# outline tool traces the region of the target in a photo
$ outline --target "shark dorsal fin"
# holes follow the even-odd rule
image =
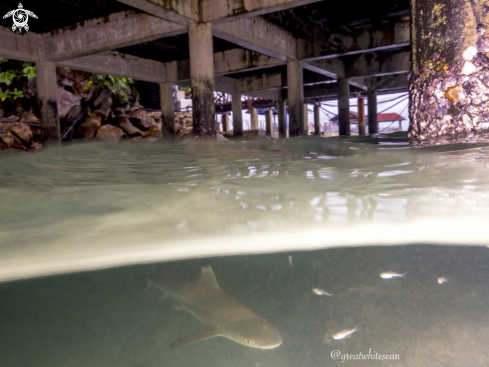
[[[207,287],[213,289],[220,289],[214,273],[210,265],[208,264],[203,263],[201,267],[201,276],[198,282]]]

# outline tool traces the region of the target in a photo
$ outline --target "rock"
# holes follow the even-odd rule
[[[97,132],[96,137],[104,141],[110,141],[117,142],[121,139],[123,135],[123,131],[119,128],[109,124],[106,124],[99,128]]]
[[[15,122],[19,120],[19,117],[14,115],[12,116],[0,118],[0,123],[9,122]]]
[[[64,122],[71,122],[75,119],[83,112],[83,108],[79,105],[75,105],[74,107],[73,105],[64,118]]]
[[[19,123],[15,122],[10,122],[12,123],[0,123],[0,132],[7,133],[12,127],[17,125]]]
[[[27,150],[26,145],[22,144],[21,140],[9,131],[8,133],[4,134],[0,134],[0,137],[3,142],[10,148],[22,150],[26,151]]]
[[[137,136],[133,137],[129,139],[128,140],[128,141],[133,142],[142,141],[143,137],[142,139],[142,136]]]
[[[120,107],[114,107],[116,108],[112,108],[112,112],[116,117],[120,116],[124,116],[125,114],[124,108]]]
[[[153,137],[159,140],[163,137],[162,129],[161,125],[157,124],[153,124],[155,125],[150,126],[146,134],[146,138]]]
[[[106,99],[99,108],[99,109],[101,112],[102,110],[106,117],[107,116],[109,115],[111,107],[113,102],[111,97],[109,96],[110,97]]]
[[[85,139],[94,138],[97,131],[100,128],[101,124],[101,120],[100,116],[89,113],[83,122],[79,125],[77,129],[77,133],[80,138]]]
[[[29,145],[33,138],[33,134],[29,126],[21,122],[15,126],[14,126],[9,130],[13,133],[20,139]]]
[[[108,100],[110,98],[111,98],[112,91],[110,89],[106,88],[105,88],[100,91],[98,96],[95,100],[93,104],[96,107],[102,106],[102,104]]]
[[[182,127],[180,124],[181,123],[176,122],[178,123],[175,123],[175,133],[177,134],[181,131]]]
[[[95,118],[101,119],[100,120],[100,122],[102,122],[106,121],[108,115],[108,111],[107,113],[100,109],[92,112],[92,116]],[[110,112],[110,109],[109,110]]]
[[[60,119],[64,119],[72,107],[76,105],[80,105],[81,97],[73,94],[67,91],[62,87],[57,86],[57,90],[58,108],[58,112]]]
[[[40,124],[40,119],[36,116],[32,114],[29,114],[27,119],[28,120],[24,122],[35,124]]]
[[[154,121],[151,119],[146,111],[142,109],[138,109],[133,111],[132,111],[129,116],[130,121],[137,127],[143,130],[148,130],[150,126],[154,124]]]
[[[140,136],[144,135],[143,134],[140,130],[133,125],[131,123],[127,117],[123,116],[118,116],[120,117],[117,117],[118,124],[127,135],[131,137]]]

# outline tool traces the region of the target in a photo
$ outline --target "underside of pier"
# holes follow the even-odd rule
[[[37,15],[37,19],[29,18],[29,31],[12,31],[12,18],[3,19],[0,28],[0,57],[36,62],[42,127],[46,140],[59,141],[59,120],[57,116],[54,67],[68,67],[83,71],[127,77],[160,84],[163,119],[172,117],[164,98],[171,98],[170,85],[192,86],[194,130],[196,135],[216,136],[214,91],[227,93],[240,100],[242,95],[258,97],[276,105],[279,110],[286,105],[289,116],[289,136],[307,134],[307,126],[304,121],[304,104],[338,99],[341,111],[349,109],[348,100],[359,92],[369,96],[369,106],[379,94],[409,91],[408,74],[411,68],[411,27],[410,4],[408,0],[374,0],[367,2],[356,1],[280,0],[253,1],[249,0],[48,0],[41,2],[24,3],[25,7]],[[0,13],[5,14],[18,8],[18,0],[4,0],[0,5]],[[339,112],[340,131],[349,134],[349,114]],[[231,107],[239,114],[243,105],[234,102]],[[371,116],[369,123],[370,132],[375,132],[375,120]],[[235,135],[239,135],[243,127],[235,125]],[[285,113],[279,113],[279,120],[285,120]]]

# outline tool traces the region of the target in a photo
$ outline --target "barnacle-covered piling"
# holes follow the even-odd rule
[[[409,137],[424,140],[435,138],[452,138],[465,136],[489,127],[489,31],[486,26],[489,21],[489,1],[478,2],[461,0],[412,0],[411,36],[412,40],[412,69],[409,77],[410,87],[410,112],[411,122],[409,130]]]

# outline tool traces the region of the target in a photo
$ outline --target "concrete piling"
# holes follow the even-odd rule
[[[319,104],[315,104],[317,105],[314,105],[314,135],[319,136],[320,136],[320,108]]]
[[[338,117],[339,135],[347,136],[351,135],[350,128],[350,117],[349,94],[349,80],[345,78],[338,80]]]
[[[367,93],[368,115],[368,130],[369,134],[374,134],[378,133],[377,109],[377,92],[375,88],[373,87],[368,87]]]
[[[233,124],[233,136],[242,136],[243,134],[242,110],[242,105],[241,96],[240,94],[233,94],[232,97],[232,102]]]
[[[214,115],[215,111],[214,98],[214,67],[213,48],[212,25],[208,23],[195,23],[190,25],[188,30],[189,40],[190,72],[191,76],[192,98],[193,122],[193,132],[194,136],[199,136],[216,137],[216,124]]]
[[[289,136],[297,136],[305,134],[304,123],[304,117],[303,113],[304,105],[303,78],[303,67],[301,61],[291,61],[287,63],[287,82],[289,122]]]
[[[485,1],[479,2],[460,0],[416,0],[411,2],[411,47],[412,61],[409,81],[410,99],[410,124],[408,137],[422,140],[444,136],[453,136],[487,128],[489,121],[489,112],[485,102],[488,93],[489,61],[488,55],[489,47],[489,40],[487,32],[487,25],[489,21],[489,9]]]
[[[230,117],[228,113],[222,115],[222,131],[225,132],[229,131]]]
[[[258,110],[255,108],[251,108],[250,113],[251,126],[251,130],[258,130]]]
[[[281,139],[286,138],[287,134],[286,118],[286,112],[285,101],[283,100],[278,100],[277,102],[278,122],[279,138]]]
[[[163,136],[165,139],[174,140],[175,138],[175,120],[174,109],[173,86],[171,83],[159,83],[160,91],[160,101],[162,120],[162,124]]]
[[[60,122],[58,110],[57,91],[57,85],[56,64],[51,62],[40,61],[36,63],[36,73],[37,93],[39,106],[41,117],[41,128],[44,142],[48,145],[60,145]]]
[[[364,136],[366,131],[365,120],[365,111],[364,98],[360,97],[357,101],[358,113],[358,131],[360,136]]]
[[[273,129],[273,109],[270,109],[265,112],[266,122],[266,136],[271,137],[272,137]]]

